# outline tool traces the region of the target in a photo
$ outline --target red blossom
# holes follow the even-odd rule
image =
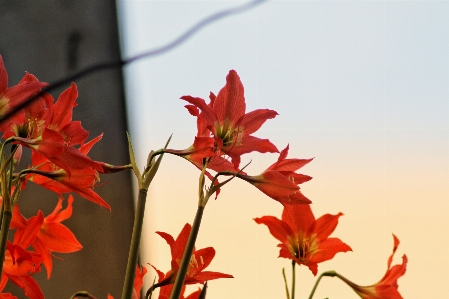
[[[278,246],[280,249],[279,257],[281,257],[294,260],[297,264],[307,266],[315,276],[317,272],[318,263],[332,259],[337,252],[346,252],[352,249],[338,238],[328,238],[337,226],[339,217],[343,215],[342,213],[335,215],[326,214],[315,220],[314,216],[309,205],[284,205],[282,216],[282,220],[272,216],[264,216],[260,218],[255,218],[256,223],[266,225],[273,236],[281,242]]]
[[[285,149],[281,151],[278,161],[270,166],[261,174],[257,176],[251,176],[244,174],[238,174],[237,176],[253,185],[270,197],[284,204],[308,204],[312,202],[301,193],[299,185],[312,179],[312,177],[294,172],[299,169],[311,161],[313,159],[286,159],[289,148],[288,144]]]
[[[231,275],[218,272],[208,271],[203,271],[211,262],[215,255],[215,250],[211,247],[205,248],[193,251],[188,268],[184,284],[188,284],[203,283],[207,281],[222,278],[233,278],[233,276]],[[162,286],[174,283],[187,242],[191,229],[191,225],[187,223],[182,230],[176,240],[170,235],[163,232],[157,232],[168,244],[170,246],[172,258],[171,265],[171,269],[165,274],[151,265],[156,271],[159,277],[158,285]]]
[[[78,251],[83,247],[78,241],[73,233],[65,226],[61,222],[71,217],[72,211],[73,196],[71,194],[68,199],[68,204],[66,208],[62,209],[63,198],[60,198],[54,210],[51,214],[44,218],[40,210],[37,215],[28,219],[24,218],[20,213],[17,205],[15,205],[11,227],[16,229],[14,236],[14,243],[24,248],[32,245],[35,251],[41,255],[43,259],[43,263],[47,270],[47,278],[50,278],[52,270],[52,252],[67,253]]]
[[[85,198],[110,210],[110,207],[93,189],[99,180],[99,175],[96,169],[87,167],[83,169],[72,169],[70,173],[67,172],[59,167],[42,155],[37,152],[32,152],[32,158],[33,172],[27,176],[27,180],[32,181],[37,184],[56,193],[61,196],[63,193],[74,192]],[[81,154],[85,155],[95,143],[101,139],[101,135],[85,144],[82,144],[78,151]]]
[[[30,97],[36,94],[44,87],[48,85],[47,83],[40,82],[36,80],[30,80],[30,76],[35,77],[27,73],[21,81],[16,85],[8,88],[8,77],[1,55],[0,57],[0,117],[2,117],[9,112],[15,108],[22,104]],[[4,129],[5,123],[1,123],[1,129]],[[17,117],[17,113],[16,115],[13,117]]]
[[[385,274],[380,281],[375,284],[368,286],[360,286],[353,283],[342,277],[339,277],[348,284],[361,298],[366,299],[403,299],[403,298],[398,291],[398,285],[397,280],[404,275],[406,271],[407,259],[406,255],[403,255],[402,260],[402,264],[395,265],[391,267],[392,260],[399,244],[399,239],[393,234],[394,242],[393,252],[388,260],[387,266],[387,270]]]
[[[261,139],[250,135],[259,129],[266,120],[273,118],[277,115],[277,111],[266,109],[259,109],[246,113],[246,107],[244,95],[244,88],[236,71],[231,70],[226,78],[227,83],[219,92],[217,96],[210,92],[210,103],[208,104],[201,98],[186,96],[180,97],[191,104],[185,106],[192,115],[197,117],[198,137],[208,138],[214,142],[214,152],[219,156],[224,154],[230,157],[234,166],[230,170],[238,169],[240,162],[240,156],[246,153],[257,151],[262,153],[269,152],[278,152],[277,148],[267,139]],[[195,164],[202,164],[202,158],[208,157],[209,153],[203,156],[189,158]],[[200,148],[194,146],[195,150],[200,150]]]
[[[3,289],[9,279],[15,284],[23,290],[26,296],[32,299],[43,299],[44,297],[42,292],[38,284],[31,276],[33,274],[40,271],[40,265],[42,261],[42,257],[37,253],[28,251],[22,248],[21,246],[13,244],[8,241],[7,244],[7,249],[5,253],[5,259],[3,265],[3,271],[0,285],[0,289]]]
[[[76,86],[73,82],[72,85],[61,94],[57,102],[53,106],[53,99],[50,95],[46,95],[40,100],[28,107],[24,109],[25,116],[22,122],[16,120],[9,125],[9,131],[6,131],[3,137],[6,138],[12,137],[14,141],[32,149],[35,152],[39,152],[49,160],[70,174],[73,169],[80,169],[91,168],[102,172],[102,166],[73,146],[83,144],[87,138],[89,133],[81,126],[81,122],[77,121],[72,121],[72,111],[76,104],[75,102],[78,95]]]

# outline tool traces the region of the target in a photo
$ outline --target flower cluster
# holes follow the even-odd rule
[[[31,103],[15,113],[0,124],[0,131],[4,140],[1,144],[0,160],[1,178],[1,198],[3,210],[3,217],[2,234],[7,234],[9,229],[14,230],[12,241],[6,241],[2,245],[6,249],[1,253],[4,258],[0,287],[1,291],[9,280],[24,290],[25,295],[33,299],[44,299],[41,289],[31,275],[41,270],[41,264],[45,266],[48,279],[51,275],[53,253],[70,253],[80,250],[82,246],[71,231],[61,222],[71,217],[72,211],[73,195],[69,195],[66,207],[62,208],[64,200],[63,194],[73,192],[99,205],[110,209],[109,205],[93,190],[99,179],[99,173],[103,172],[103,164],[95,161],[88,157],[88,153],[95,143],[101,139],[101,135],[87,142],[89,133],[82,126],[80,121],[73,121],[72,116],[78,94],[76,86],[73,82],[70,87],[63,91],[56,102],[50,94],[44,93]],[[20,106],[30,97],[38,94],[47,84],[40,81],[28,72],[17,85],[8,88],[8,76],[0,55],[0,116],[4,116],[15,108]],[[53,212],[45,217],[39,209],[37,215],[27,219],[20,213],[18,204],[20,192],[26,188],[27,182],[35,183],[58,194],[59,200]],[[24,169],[18,169],[23,153],[23,148],[31,149],[31,165]],[[3,298],[16,298],[11,295],[0,294]],[[5,149],[10,146],[11,154],[7,155]],[[4,213],[9,211],[10,218]]]
[[[159,299],[196,299],[205,298],[207,281],[223,278],[234,278],[228,274],[206,270],[215,255],[215,248],[209,247],[197,250],[194,245],[197,237],[204,208],[210,195],[215,193],[217,197],[221,187],[236,177],[251,184],[268,196],[283,205],[282,217],[266,216],[254,219],[256,223],[266,225],[271,233],[279,242],[279,257],[291,260],[294,274],[295,265],[303,265],[309,268],[313,275],[318,274],[318,264],[332,259],[337,253],[352,251],[351,247],[339,239],[330,236],[335,230],[342,213],[334,215],[326,214],[316,219],[310,205],[311,201],[302,192],[299,185],[313,178],[297,172],[313,159],[288,158],[289,144],[281,151],[268,139],[262,139],[252,135],[268,120],[275,118],[279,113],[269,109],[258,109],[247,113],[243,85],[236,71],[231,70],[226,78],[226,85],[215,95],[211,91],[208,104],[203,98],[188,96],[181,97],[189,113],[196,118],[197,132],[192,145],[183,150],[165,148],[150,154],[145,170],[141,173],[137,168],[130,141],[130,165],[116,166],[92,160],[88,155],[93,146],[102,139],[102,135],[88,141],[89,132],[83,128],[80,121],[73,121],[72,116],[78,95],[77,86],[73,83],[55,101],[50,94],[40,92],[47,84],[39,81],[35,76],[27,73],[17,85],[8,88],[8,77],[0,55],[0,118],[22,106],[29,97],[38,96],[36,100],[25,106],[0,123],[0,131],[4,140],[0,145],[1,222],[0,255],[3,259],[0,284],[1,292],[9,280],[24,290],[26,296],[32,299],[44,299],[43,293],[32,275],[41,270],[42,264],[46,269],[48,279],[52,275],[53,253],[69,253],[79,251],[82,247],[71,230],[61,223],[71,217],[74,197],[70,194],[65,205],[63,194],[72,192],[110,210],[109,205],[93,190],[99,180],[99,173],[110,173],[132,168],[139,181],[139,199],[134,230],[141,231],[147,191],[165,153],[181,156],[201,170],[198,209],[193,228],[187,222],[176,239],[166,232],[155,232],[169,244],[171,252],[171,268],[164,273],[151,264],[158,277],[158,281],[146,291],[145,297],[150,298],[155,289],[159,287]],[[379,282],[370,286],[359,286],[334,271],[325,272],[326,276],[338,277],[347,284],[363,299],[401,299],[397,281],[406,271],[407,258],[404,254],[402,265],[390,266],[399,243],[395,235],[393,252],[388,261],[387,272]],[[27,219],[20,212],[18,202],[21,191],[25,189],[28,182],[32,182],[58,194],[59,199],[53,212],[46,216],[39,210],[36,215]],[[123,298],[140,299],[143,282],[147,269],[136,264],[141,235],[133,233]],[[280,154],[277,161],[260,174],[250,175],[241,166],[241,156],[252,152]],[[18,168],[25,148],[31,150],[31,164],[23,169]],[[187,285],[200,284],[204,286],[186,297],[184,293]],[[17,297],[0,292],[0,298],[12,299]],[[205,176],[211,180],[210,188],[205,186]],[[229,178],[223,182],[217,182],[220,175]],[[8,230],[13,230],[13,236],[8,240]],[[293,278],[292,295],[294,299],[294,282]],[[95,298],[89,294],[83,297]],[[82,296],[77,293],[72,298]]]

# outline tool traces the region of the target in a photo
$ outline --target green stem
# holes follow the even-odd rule
[[[144,216],[147,193],[147,190],[143,189],[139,189],[139,193],[134,222],[131,242],[128,260],[125,279],[122,295],[121,299],[130,299],[132,298],[134,283],[137,262],[141,237]]]
[[[173,288],[170,299],[179,299],[185,279],[192,254],[200,226],[204,210],[204,206],[198,206],[196,214],[192,227],[186,246],[180,265]]]
[[[12,214],[10,210],[9,211],[5,209],[3,212],[1,228],[0,233],[0,257],[1,261],[4,261],[5,257],[6,247],[9,229],[12,217]],[[1,262],[0,265],[0,276],[1,278],[3,267],[3,262]]]
[[[292,261],[292,286],[291,295],[291,299],[294,299],[295,297],[295,283],[296,279],[295,270],[295,265],[296,263],[293,259]]]
[[[285,268],[283,268],[282,271],[284,282],[286,293],[287,299],[290,299],[289,289],[288,288],[287,281],[285,273]]]
[[[337,276],[337,273],[335,271],[331,270],[332,271],[327,271],[320,274],[320,275],[317,279],[313,288],[310,295],[309,294],[309,299],[312,299],[313,296],[321,279],[323,276],[327,276],[332,277]]]

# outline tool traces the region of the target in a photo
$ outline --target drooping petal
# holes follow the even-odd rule
[[[44,299],[44,297],[41,289],[37,282],[30,276],[10,276],[11,281],[21,288],[22,288],[26,296],[31,299]]]
[[[217,120],[217,116],[215,112],[212,108],[208,106],[204,100],[205,99],[195,97],[187,96],[182,96],[181,99],[186,101],[198,108],[200,109],[204,118],[209,125],[213,125],[216,120]]]

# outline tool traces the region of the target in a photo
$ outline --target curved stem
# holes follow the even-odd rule
[[[312,299],[313,296],[321,279],[323,276],[327,276],[332,277],[337,276],[337,273],[335,271],[331,270],[332,271],[327,271],[320,274],[320,275],[317,279],[311,292],[309,296],[309,299]]]
[[[122,299],[130,299],[132,298],[134,283],[136,268],[135,270],[138,257],[143,223],[145,208],[147,194],[147,190],[143,189],[139,189],[139,193],[134,222],[131,242],[128,260],[125,279],[124,285],[122,293]]]
[[[201,222],[204,210],[204,206],[198,206],[194,222],[193,221],[192,229],[189,236],[183,256],[180,265],[173,288],[170,299],[177,299],[180,297],[185,278],[193,251],[196,240]]]

